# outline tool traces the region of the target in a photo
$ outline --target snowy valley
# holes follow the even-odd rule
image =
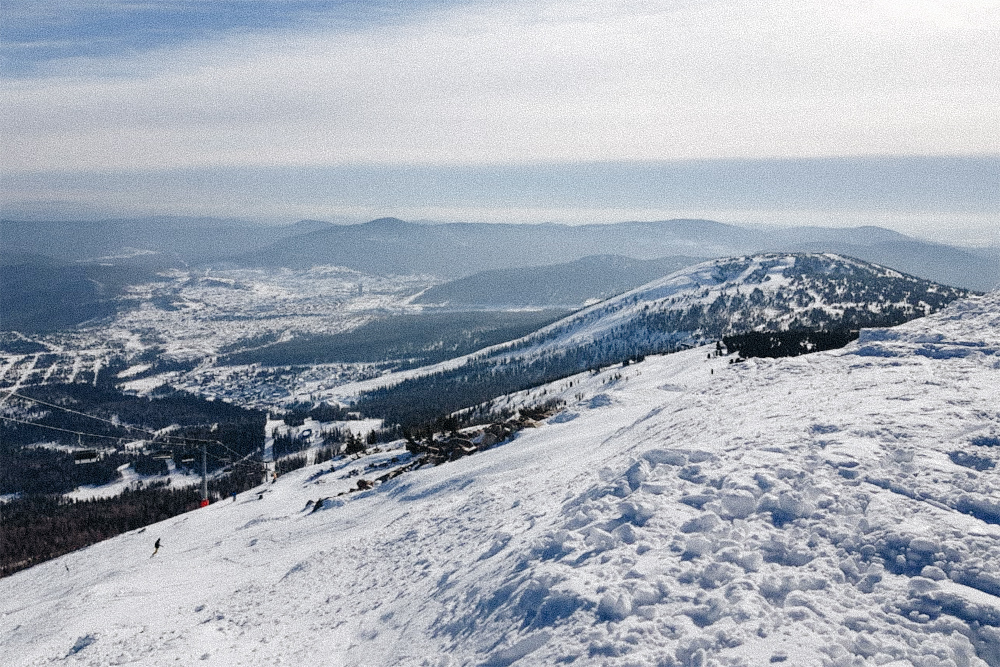
[[[363,490],[359,483],[411,461],[401,441],[376,452],[298,469],[257,490],[101,543],[0,580],[3,647],[7,664],[478,665],[758,665],[935,667],[1000,665],[1000,513],[995,465],[1000,445],[997,375],[1000,365],[1000,293],[960,300],[939,313],[890,329],[871,329],[844,349],[785,359],[752,359],[736,364],[697,348],[571,377],[502,399],[515,407],[561,398],[564,409],[483,452],[438,465],[421,467]]]

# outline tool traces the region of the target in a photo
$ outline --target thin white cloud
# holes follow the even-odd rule
[[[59,75],[5,81],[2,103],[4,170],[120,170],[183,167],[350,164],[462,164],[518,162],[879,154],[994,154],[1000,152],[1000,5],[985,0],[792,2],[552,2],[473,6],[420,15],[414,22],[346,32],[341,30],[243,35],[156,52],[130,62],[98,61],[67,63]]]

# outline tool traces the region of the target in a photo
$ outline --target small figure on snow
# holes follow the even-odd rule
[[[235,491],[233,492],[232,493],[232,498],[233,502],[236,502],[237,496],[237,492]]]
[[[152,555],[150,556],[152,557],[156,555],[161,545],[161,541],[159,537],[155,542],[154,547],[154,551]]]

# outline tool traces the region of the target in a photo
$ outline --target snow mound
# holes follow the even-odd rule
[[[865,356],[904,356],[913,354],[942,359],[980,355],[1000,356],[1000,292],[995,291],[981,297],[971,297],[955,302],[935,318],[915,321],[904,327],[864,330],[860,333],[858,354]]]

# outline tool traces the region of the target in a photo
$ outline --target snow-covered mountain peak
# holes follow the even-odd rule
[[[519,350],[534,345],[538,351],[550,352],[569,347],[628,339],[641,342],[642,352],[657,351],[707,342],[729,334],[758,330],[849,328],[895,324],[939,310],[951,301],[968,293],[963,290],[943,286],[858,260],[829,253],[772,253],[711,260],[679,271],[631,291],[585,309],[512,345]]]

